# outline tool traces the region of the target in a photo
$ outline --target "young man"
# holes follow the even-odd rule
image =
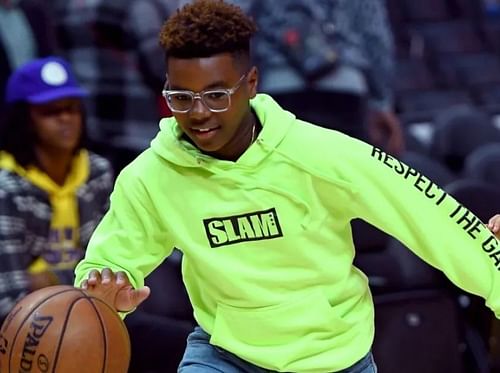
[[[183,276],[199,326],[190,336],[179,372],[263,372],[267,371],[320,372],[375,372],[370,350],[374,334],[373,305],[366,276],[353,266],[354,250],[349,221],[359,216],[402,241],[428,262],[444,271],[452,281],[466,290],[484,297],[488,306],[500,317],[500,245],[487,227],[428,178],[379,149],[337,132],[297,120],[293,114],[283,110],[267,95],[257,94],[258,73],[249,60],[249,44],[256,26],[238,8],[217,0],[199,0],[181,9],[168,20],[160,35],[167,54],[167,81],[164,94],[175,117],[161,121],[161,130],[150,147],[119,175],[111,200],[111,207],[94,234],[84,259],[78,266],[76,284],[107,300],[119,311],[130,312],[150,294],[143,280],[175,247],[183,252]]]

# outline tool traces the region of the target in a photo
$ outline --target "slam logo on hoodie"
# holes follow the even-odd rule
[[[242,242],[272,239],[283,236],[276,209],[272,208],[268,210],[252,212],[247,214],[213,218],[203,220],[204,225],[208,240],[212,248],[234,244]]]

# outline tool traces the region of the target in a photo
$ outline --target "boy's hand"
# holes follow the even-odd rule
[[[500,238],[500,214],[497,214],[490,219],[488,223],[488,228],[494,233],[497,238]]]
[[[99,298],[115,308],[118,311],[126,312],[134,309],[148,297],[150,293],[149,287],[145,286],[139,289],[133,289],[127,276],[124,272],[118,272],[114,273],[110,268],[104,268],[101,273],[97,270],[92,270],[89,274],[88,279],[82,282],[81,287],[91,295]]]

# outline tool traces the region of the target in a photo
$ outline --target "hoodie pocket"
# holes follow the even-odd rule
[[[210,342],[227,350],[253,363],[266,368],[278,370],[286,369],[289,364],[297,360],[325,350],[325,340],[332,340],[335,334],[341,334],[350,328],[350,324],[339,317],[335,317],[333,310],[324,294],[319,290],[314,290],[301,297],[288,302],[272,306],[252,309],[235,307],[223,304],[218,305],[214,328]]]

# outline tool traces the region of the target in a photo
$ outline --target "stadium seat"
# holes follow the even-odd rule
[[[469,92],[465,90],[458,90],[425,90],[400,93],[397,98],[397,106],[403,120],[407,123],[419,121],[432,121],[438,111],[454,106],[462,104],[473,104],[473,99]]]
[[[430,147],[430,154],[434,157],[442,162],[453,171],[457,173],[462,172],[465,160],[468,155],[477,148],[488,143],[500,142],[500,132],[493,124],[490,116],[485,112],[476,107],[463,105],[448,108],[440,112],[434,119],[435,128]]]
[[[421,0],[417,1],[413,0],[399,0],[401,11],[406,20],[422,22],[427,21],[440,21],[447,20],[452,18],[452,14],[449,7],[448,1],[444,0]]]
[[[431,50],[433,54],[454,53],[478,53],[487,50],[486,45],[480,36],[479,32],[470,20],[452,20],[454,21],[437,22],[418,24],[414,24],[408,27],[411,31],[422,35],[427,45]]]
[[[482,146],[478,148],[470,154],[469,154],[465,160],[464,176],[474,179],[482,180],[497,187],[500,185],[500,144],[495,143]]]
[[[428,65],[426,60],[422,58],[404,58],[397,60],[396,69],[396,75],[397,77],[394,88],[396,92],[412,91],[419,90],[431,90],[437,88],[436,83],[431,70]]]
[[[424,154],[413,152],[407,152],[401,157],[402,161],[403,161],[426,176],[435,183],[440,186],[443,186],[448,184],[455,180],[458,177],[452,172],[443,164],[438,160],[432,158]]]
[[[475,53],[473,54],[445,55],[437,56],[438,70],[443,82],[450,87],[463,87],[470,88],[475,86],[496,83],[500,83],[500,57],[493,53]]]
[[[374,296],[375,308],[375,339],[373,347],[373,353],[379,369],[380,373],[441,373],[446,372],[465,373],[465,366],[463,348],[465,344],[461,325],[460,312],[452,295],[443,290],[413,290]]]

